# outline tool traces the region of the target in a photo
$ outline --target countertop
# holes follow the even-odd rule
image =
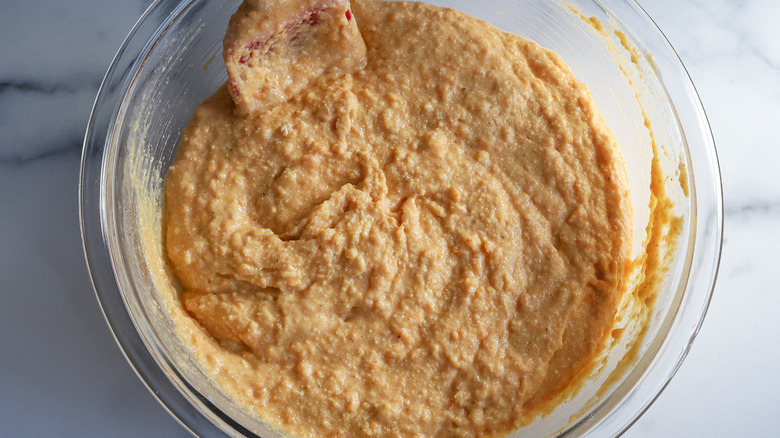
[[[29,1],[0,1],[0,234],[0,436],[119,437],[183,437],[189,434],[170,416],[134,374],[113,339],[103,318],[86,271],[79,230],[77,191],[80,154],[85,127],[96,92],[113,55],[150,0],[115,0]],[[643,0],[639,1],[677,49],[697,87],[710,121],[721,162],[725,203],[725,230],[720,274],[706,320],[683,366],[652,407],[624,436],[631,437],[776,437],[780,428],[780,288],[778,284],[776,251],[780,250],[780,98],[780,2],[773,0]]]

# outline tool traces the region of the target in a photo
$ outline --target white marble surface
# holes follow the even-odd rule
[[[90,284],[80,244],[77,203],[79,154],[88,114],[100,81],[120,43],[150,0],[0,1],[0,224],[0,436],[120,437],[125,436],[175,437],[188,435],[153,398],[127,364],[107,329]],[[780,434],[780,316],[780,297],[774,252],[780,249],[780,57],[780,3],[775,0],[644,0],[640,1],[677,48],[697,86],[710,119],[721,160],[725,200],[725,236],[720,276],[707,319],[685,363],[659,399],[628,433],[628,437],[771,437]]]

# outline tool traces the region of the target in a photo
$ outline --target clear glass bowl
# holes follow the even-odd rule
[[[650,162],[654,156],[645,119],[650,122],[667,180],[667,191],[683,221],[682,233],[670,255],[670,265],[662,280],[647,334],[641,340],[634,363],[610,379],[611,385],[601,388],[608,370],[597,374],[573,397],[546,416],[511,436],[612,436],[621,434],[646,410],[680,366],[704,318],[716,276],[722,237],[722,194],[716,152],[704,111],[685,69],[664,36],[633,0],[580,0],[564,2],[548,0],[433,1],[456,8],[486,20],[503,29],[525,36],[559,53],[591,91],[595,101],[618,138],[628,165],[635,210],[636,252],[640,251],[649,215]],[[273,437],[282,435],[237,406],[207,377],[177,335],[161,290],[166,277],[160,237],[163,181],[183,130],[195,108],[227,79],[221,57],[221,41],[229,18],[240,1],[156,0],[130,33],[113,62],[98,93],[85,138],[80,183],[80,207],[83,241],[93,283],[107,320],[119,344],[134,369],[156,397],[188,429],[198,435],[260,436]],[[613,364],[624,352],[614,346],[609,353]],[[584,17],[596,17],[603,28],[599,33],[596,24]]]

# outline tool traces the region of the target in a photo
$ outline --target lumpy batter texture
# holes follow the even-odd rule
[[[203,329],[188,342],[215,380],[250,411],[298,436],[474,436],[506,433],[526,423],[569,384],[606,344],[624,291],[624,275],[631,242],[631,210],[623,161],[617,145],[585,89],[556,54],[462,13],[418,3],[360,1],[352,6],[367,48],[367,67],[351,74],[332,73],[319,77],[291,100],[250,115],[239,115],[225,87],[196,109],[167,178],[165,224],[167,254],[182,286],[181,304]]]

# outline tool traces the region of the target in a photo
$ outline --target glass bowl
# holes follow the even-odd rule
[[[716,152],[704,111],[682,63],[657,27],[634,0],[520,0],[432,1],[480,17],[503,29],[531,39],[561,55],[581,81],[588,85],[598,106],[619,141],[627,162],[635,212],[635,256],[641,253],[649,217],[650,171],[654,158],[663,171],[665,189],[682,224],[680,234],[666,254],[668,265],[655,284],[657,295],[644,333],[631,332],[615,342],[579,389],[555,409],[510,436],[612,436],[621,434],[647,409],[680,366],[704,318],[716,276],[722,239],[722,194]],[[163,182],[182,132],[196,106],[213,93],[227,78],[221,59],[221,42],[229,19],[240,1],[155,0],[127,37],[107,73],[98,94],[86,133],[81,166],[80,207],[83,242],[94,287],[111,330],[131,365],[160,402],[188,429],[197,435],[278,437],[282,434],[233,403],[199,366],[178,334],[167,303],[176,298],[173,281],[166,268],[160,235]]]

